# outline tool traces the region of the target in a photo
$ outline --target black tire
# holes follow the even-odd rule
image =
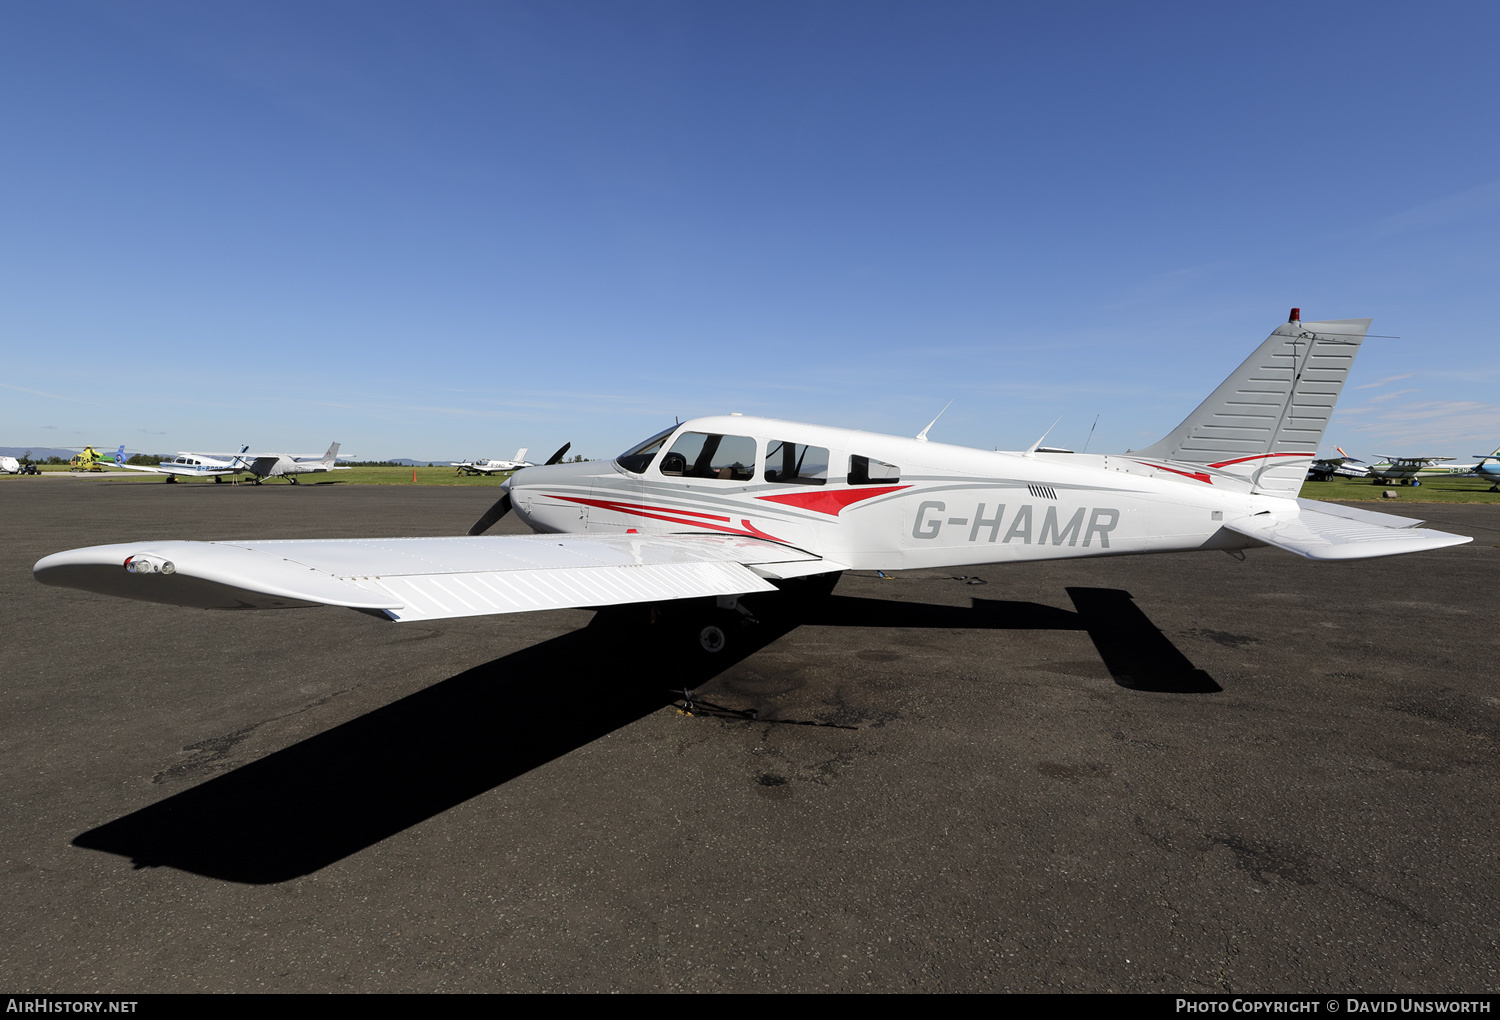
[[[722,654],[729,644],[728,632],[717,623],[705,623],[699,629],[697,635],[698,646],[700,651],[707,655],[714,656]]]

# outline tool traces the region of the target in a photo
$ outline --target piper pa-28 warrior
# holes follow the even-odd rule
[[[243,473],[249,470],[242,455],[248,450],[248,445],[241,448],[240,454],[227,454],[219,455],[181,452],[173,459],[161,461],[157,466],[126,464],[123,445],[115,458],[115,467],[128,470],[165,475],[166,482],[176,482],[179,476],[200,478],[213,477],[216,482],[222,482],[224,477]]]
[[[54,553],[36,563],[33,574],[43,583],[155,602],[217,610],[341,606],[399,622],[540,610],[688,600],[699,646],[711,654],[725,647],[724,613],[740,609],[739,596],[785,588],[827,591],[846,569],[889,571],[1080,557],[1274,547],[1316,560],[1346,560],[1439,549],[1472,539],[1417,527],[1421,521],[1296,498],[1370,319],[1301,322],[1296,311],[1203,404],[1159,443],[1121,456],[1055,452],[987,452],[909,438],[738,415],[692,419],[649,438],[612,461],[531,467],[512,475],[495,505],[462,537],[262,541],[137,541]],[[537,535],[486,536],[482,533],[512,509]]]

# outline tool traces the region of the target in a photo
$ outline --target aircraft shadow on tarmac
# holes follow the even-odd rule
[[[669,662],[621,653],[640,632],[622,629],[619,614],[601,610],[589,626],[489,662],[76,837],[72,845],[130,857],[137,867],[167,866],[218,879],[253,884],[275,883],[310,874],[674,703],[684,687],[696,688],[801,624],[862,627],[1083,630],[1089,634],[1117,683],[1134,689],[1165,692],[1214,692],[1222,689],[1205,673],[1195,668],[1134,604],[1128,592],[1110,589],[1068,588],[1076,613],[1032,603],[975,599],[970,609],[833,595],[794,617],[742,629],[719,656],[685,656]]]

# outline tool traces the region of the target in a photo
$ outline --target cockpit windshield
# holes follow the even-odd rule
[[[616,458],[616,464],[628,471],[635,473],[644,472],[659,452],[667,439],[675,432],[678,426],[674,425],[637,445]]]

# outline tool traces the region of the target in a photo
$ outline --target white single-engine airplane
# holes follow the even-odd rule
[[[242,447],[240,454],[205,454],[182,452],[170,460],[165,460],[154,466],[146,465],[133,465],[126,462],[123,445],[117,453],[112,466],[119,469],[164,475],[167,482],[176,482],[179,477],[213,477],[216,482],[222,482],[224,477],[243,473],[248,470],[243,456],[249,445]]]
[[[512,460],[498,460],[492,459],[457,462],[451,462],[450,466],[454,466],[460,474],[471,475],[488,475],[497,473],[512,472],[522,468],[536,466],[525,460],[528,448],[519,448]]]
[[[1492,482],[1492,486],[1489,491],[1500,491],[1500,447],[1491,453],[1484,455],[1474,455],[1480,459],[1467,471],[1461,473]],[[1461,472],[1455,469],[1456,474]]]
[[[1369,466],[1369,474],[1372,479],[1372,484],[1384,484],[1421,485],[1418,475],[1440,475],[1454,473],[1449,469],[1439,469],[1434,466],[1455,459],[1451,457],[1396,457],[1384,456],[1380,461]],[[1464,465],[1460,470],[1470,470],[1474,465]]]
[[[340,443],[334,441],[322,457],[279,454],[252,455],[246,469],[255,476],[254,483],[258,485],[267,478],[286,477],[291,484],[298,484],[297,475],[350,469],[336,463]]]
[[[148,601],[211,609],[262,609],[332,605],[401,621],[697,599],[705,611],[693,617],[702,649],[715,653],[726,641],[714,609],[733,610],[739,596],[789,587],[830,590],[841,570],[881,571],[1080,557],[1276,547],[1318,560],[1354,559],[1438,549],[1473,539],[1420,528],[1421,521],[1295,498],[1371,320],[1300,321],[1296,311],[1201,406],[1158,444],[1122,455],[1022,452],[991,452],[873,433],[737,415],[692,419],[648,439],[611,461],[523,468],[504,483],[501,499],[462,537],[336,540],[138,541],[54,553],[35,563],[34,576],[43,583]],[[538,535],[489,537],[480,534],[512,508]]]

